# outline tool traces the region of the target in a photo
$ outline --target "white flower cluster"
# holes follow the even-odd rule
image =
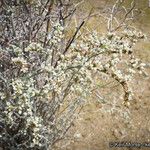
[[[29,81],[23,81],[20,79],[14,79],[11,84],[13,89],[13,94],[12,96],[13,100],[9,101],[6,102],[6,108],[5,113],[7,117],[8,125],[9,123],[12,127],[13,129],[13,126],[18,125],[17,122],[20,118],[24,119],[25,123],[25,127],[19,131],[19,132],[25,136],[26,134],[27,136],[29,129],[30,131],[31,129],[33,138],[32,137],[31,147],[33,147],[36,145],[42,146],[41,145],[41,140],[44,138],[42,134],[40,133],[44,130],[42,124],[43,121],[42,118],[36,115],[36,110],[34,107],[34,103],[32,99],[39,93],[34,87],[34,82],[31,78]]]
[[[96,81],[94,81],[94,77],[104,74],[120,83],[124,91],[124,100],[127,106],[132,97],[132,91],[129,86],[128,82],[132,79],[133,74],[144,69],[144,64],[139,60],[133,57],[133,41],[135,42],[138,38],[142,38],[141,33],[134,36],[129,33],[128,37],[126,33],[118,34],[109,33],[108,35],[100,35],[96,32],[82,37],[75,40],[68,49],[67,53],[63,53],[64,48],[61,42],[64,36],[64,28],[58,23],[53,26],[49,39],[49,46],[43,48],[40,43],[32,43],[27,47],[25,49],[25,53],[17,47],[13,47],[17,54],[19,55],[11,57],[12,65],[19,70],[17,75],[12,76],[11,83],[9,83],[10,93],[11,96],[8,99],[8,94],[4,92],[1,92],[0,99],[6,99],[6,106],[5,111],[7,123],[12,126],[17,125],[17,119],[25,119],[25,126],[20,132],[27,134],[31,129],[32,133],[32,142],[31,146],[39,145],[41,146],[43,139],[48,137],[44,137],[44,133],[51,137],[51,141],[49,142],[55,141],[55,135],[63,135],[64,128],[68,126],[69,120],[72,120],[71,115],[75,114],[74,110],[81,106],[80,100],[87,102],[86,101],[88,95],[96,87]],[[58,112],[62,104],[66,108],[67,103],[69,105],[68,109],[56,120],[55,116]],[[59,124],[59,131],[57,131],[57,125]],[[55,124],[55,121],[59,123]]]
[[[133,39],[140,38],[146,38],[146,35],[141,32],[138,32],[135,30],[126,29],[128,30],[124,30],[123,33],[128,37],[135,38]],[[135,41],[137,41],[136,39]]]
[[[26,49],[25,47],[25,52],[35,51],[40,52],[43,50],[43,49],[40,43],[37,43],[34,42],[30,43],[30,44]]]
[[[126,32],[117,35],[113,33],[109,33],[108,35],[104,36],[98,36],[98,34],[94,32],[88,36],[82,37],[82,40],[77,41],[77,42],[72,45],[73,52],[77,52],[75,60],[76,60],[77,56],[80,56],[80,60],[81,61],[77,60],[78,63],[83,61],[84,62],[85,62],[89,59],[93,60],[89,62],[89,66],[92,66],[96,65],[96,67],[90,67],[93,72],[93,68],[104,73],[118,81],[122,85],[124,89],[126,94],[125,99],[131,100],[132,93],[127,82],[131,80],[133,76],[133,74],[137,72],[135,69],[140,70],[141,73],[143,69],[144,71],[144,63],[140,63],[141,61],[137,59],[134,58],[133,53],[133,46],[136,41],[137,43],[137,40],[145,37],[145,35],[144,35],[140,32],[132,31],[134,32],[128,33],[128,37]],[[86,66],[83,62],[83,64],[79,63],[85,67]],[[127,64],[126,68],[123,66]],[[85,72],[88,74],[90,73]]]
[[[11,45],[14,51],[17,56],[22,57],[23,53],[23,50],[20,48],[14,45]]]
[[[24,73],[28,71],[28,64],[26,60],[22,57],[14,57],[16,58],[12,58],[12,62],[16,65],[19,65],[17,66],[22,68],[21,69],[20,71],[24,72]]]
[[[51,32],[49,33],[48,38],[50,40],[50,44],[55,44],[53,45],[60,43],[62,38],[64,37],[63,30],[64,32],[64,27],[58,22],[54,24]]]

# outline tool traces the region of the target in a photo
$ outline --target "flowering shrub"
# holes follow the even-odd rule
[[[89,34],[82,35],[69,43],[66,43],[65,38],[67,30],[67,26],[63,25],[61,21],[56,20],[51,22],[51,30],[46,36],[46,42],[43,43],[35,40],[29,40],[27,45],[24,47],[18,42],[11,42],[6,46],[1,46],[0,53],[0,90],[1,88],[0,97],[0,146],[6,149],[50,149],[53,144],[63,137],[70,127],[78,112],[86,101],[87,97],[96,86],[96,82],[93,77],[105,74],[120,83],[123,88],[124,94],[124,102],[125,106],[129,106],[132,96],[132,92],[128,84],[135,72],[144,73],[144,64],[138,59],[136,59],[133,53],[133,45],[140,39],[142,39],[146,36],[141,33],[133,30],[127,30],[120,33],[109,33],[105,35],[101,35],[95,31]]]

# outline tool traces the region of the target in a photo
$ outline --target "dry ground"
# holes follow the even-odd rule
[[[94,92],[91,96],[89,101],[92,102],[85,106],[80,116],[75,123],[73,127],[68,135],[69,139],[71,138],[74,140],[65,140],[65,142],[56,145],[56,149],[60,148],[58,149],[65,150],[111,150],[115,150],[119,149],[126,150],[134,150],[139,148],[109,148],[109,142],[116,141],[143,142],[150,142],[150,79],[141,77],[142,76],[137,76],[135,80],[131,83],[134,90],[134,98],[129,109],[124,108],[120,103],[121,99],[121,90],[119,86],[116,86],[116,82],[111,84],[112,85],[100,90],[103,93],[108,93],[107,99],[105,103],[97,102],[98,98],[94,97]],[[136,52],[136,56],[140,58],[145,62],[150,63],[150,45],[149,41],[143,43],[139,43],[135,48]],[[137,20],[136,26],[149,35],[150,35],[150,8],[146,10],[146,14]],[[80,8],[81,13],[89,11],[92,6],[97,7],[102,7],[103,1],[101,0],[89,0],[84,3],[84,7]],[[102,21],[95,18],[89,22],[89,28],[97,27],[98,31],[104,31],[104,26],[96,26]],[[119,101],[115,108],[109,103],[113,103],[113,96]],[[143,8],[147,6],[146,0],[140,1],[139,6]],[[146,150],[150,149],[150,147],[146,148],[142,147],[141,150]],[[150,76],[150,70],[148,67],[147,71]]]

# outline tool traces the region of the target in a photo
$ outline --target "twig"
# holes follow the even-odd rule
[[[85,21],[82,21],[82,22],[76,30],[74,34],[70,40],[69,40],[65,49],[63,53],[64,55],[66,53],[73,42],[75,40],[76,36],[82,27],[84,25]],[[58,62],[61,58],[59,57],[54,66],[55,68],[57,66]]]

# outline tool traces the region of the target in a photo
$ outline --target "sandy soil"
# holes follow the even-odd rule
[[[102,90],[102,93],[109,93],[108,100],[104,103],[98,102],[96,97],[91,96],[89,104],[85,106],[80,116],[76,121],[74,125],[68,134],[68,138],[73,140],[67,140],[63,141],[63,144],[57,144],[55,149],[68,150],[120,150],[118,149],[127,150],[134,150],[139,148],[109,148],[109,142],[120,142],[124,141],[131,142],[137,142],[141,143],[148,142],[150,143],[150,79],[141,77],[142,76],[137,76],[132,82],[132,87],[134,90],[134,98],[131,103],[129,109],[125,108],[121,103],[121,90],[119,86],[116,86],[116,82],[107,87]],[[145,62],[150,63],[150,45],[148,41],[143,43],[139,43],[135,48],[136,52],[136,56],[140,58]],[[142,17],[136,25],[141,28],[144,32],[149,33],[150,25],[150,21],[146,20],[150,14],[148,11],[145,17],[145,23]],[[90,3],[86,2],[85,6],[79,11],[87,11],[93,5],[99,7],[101,7],[103,3],[104,5],[103,1],[99,0],[94,1],[90,0]],[[98,20],[94,19],[88,24],[91,28],[97,24]],[[118,100],[118,103],[114,109],[110,102],[113,103],[113,96]],[[146,150],[150,149],[150,147],[148,148],[141,147],[141,150]],[[150,76],[150,70],[148,67],[147,72]],[[98,30],[104,30],[102,28]],[[112,94],[112,88],[114,92]]]

